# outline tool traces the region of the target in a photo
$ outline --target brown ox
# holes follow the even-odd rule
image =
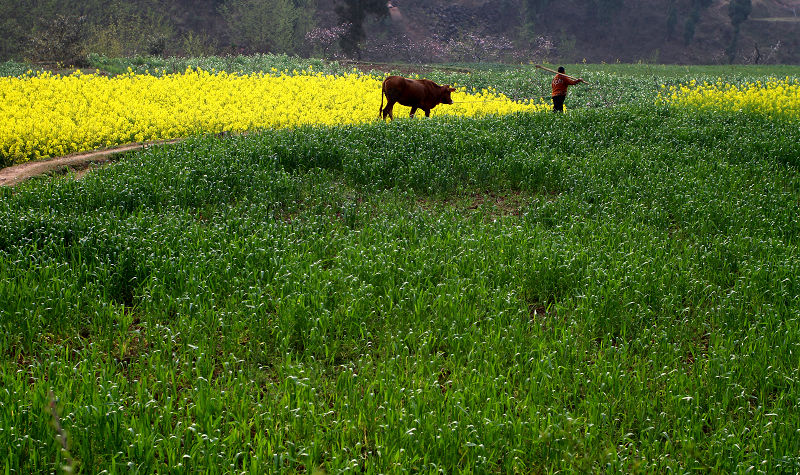
[[[393,120],[393,107],[395,103],[411,107],[410,115],[412,119],[418,108],[424,110],[426,118],[430,116],[430,110],[439,104],[453,104],[450,93],[456,90],[448,85],[440,86],[432,81],[425,79],[419,80],[409,79],[399,76],[390,76],[383,80],[381,106],[379,113],[385,121],[387,116]],[[384,94],[388,103],[384,109],[383,102]]]

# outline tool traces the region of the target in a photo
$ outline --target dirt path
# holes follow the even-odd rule
[[[61,157],[56,157],[44,160],[32,161],[0,169],[0,186],[13,186],[35,176],[51,173],[59,173],[67,171],[75,171],[80,177],[84,174],[94,165],[103,164],[112,160],[114,156],[135,150],[143,149],[151,146],[169,144],[178,142],[183,139],[167,140],[129,144],[108,149],[77,153]]]
[[[80,177],[92,170],[95,165],[101,165],[112,161],[115,156],[131,151],[146,148],[151,146],[169,144],[178,142],[183,139],[166,140],[129,144],[107,149],[76,153],[65,156],[28,162],[0,169],[0,186],[14,186],[28,179],[39,175],[64,173],[71,171]],[[442,70],[464,72],[470,72],[466,69],[454,68],[426,68],[418,65],[405,67],[383,63],[377,63],[350,61],[343,61],[342,64],[349,64],[365,72],[377,70],[385,72],[396,71],[406,75],[435,70]],[[401,15],[398,9],[394,7],[395,12],[400,22],[405,23],[405,19]]]

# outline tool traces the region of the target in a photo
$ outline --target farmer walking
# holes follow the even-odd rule
[[[558,68],[557,73],[552,82],[552,90],[553,112],[563,112],[563,107],[567,92],[568,86],[575,85],[579,83],[586,83],[582,78],[573,78],[565,74],[565,69],[563,66]]]

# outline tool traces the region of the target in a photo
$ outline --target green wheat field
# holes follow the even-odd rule
[[[798,473],[800,462],[800,123],[742,112],[696,111],[656,103],[661,86],[721,78],[731,83],[800,76],[800,67],[689,67],[644,65],[568,65],[593,85],[571,87],[565,115],[542,113],[468,119],[436,117],[343,127],[307,127],[230,136],[201,136],[132,153],[77,180],[73,175],[39,177],[0,192],[0,463],[5,473],[341,473],[544,473],[567,472],[678,473]],[[516,99],[547,96],[550,77],[528,66],[474,65],[472,72],[442,69],[425,77],[476,88],[492,87]],[[8,74],[25,74],[8,63]]]

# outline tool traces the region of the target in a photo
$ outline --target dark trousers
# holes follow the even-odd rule
[[[563,107],[566,96],[567,95],[561,95],[559,96],[552,96],[551,98],[553,102],[553,112],[563,112]]]

